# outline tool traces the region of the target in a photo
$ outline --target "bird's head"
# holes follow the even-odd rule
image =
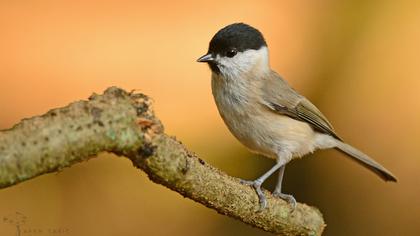
[[[245,73],[257,73],[269,70],[268,50],[267,45],[263,36],[258,30],[244,23],[234,23],[223,28],[216,33],[210,42],[208,52],[197,60],[199,62],[204,62],[208,64],[213,72],[226,78],[235,78]]]

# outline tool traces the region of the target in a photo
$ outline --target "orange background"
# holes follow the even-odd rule
[[[219,117],[210,92],[210,72],[207,67],[194,61],[206,51],[210,39],[218,29],[230,23],[244,21],[263,31],[270,48],[271,65],[299,91],[313,101],[333,123],[337,131],[344,139],[368,153],[398,176],[398,184],[386,183],[335,151],[323,151],[289,164],[286,170],[284,189],[301,201],[320,208],[328,225],[325,235],[420,235],[420,190],[419,185],[420,121],[420,4],[415,1],[354,1],[350,0],[278,1],[153,1],[14,1],[1,0],[0,6],[0,129],[8,128],[23,118],[41,114],[52,108],[66,105],[72,101],[86,98],[93,92],[101,93],[107,86],[116,85],[128,90],[138,89],[154,98],[156,112],[165,125],[167,133],[175,135],[208,162],[234,176],[249,179],[257,177],[272,165],[272,161],[251,154],[232,137]],[[49,174],[0,191],[0,218],[11,217],[18,211],[28,218],[22,230],[38,229],[43,232],[22,235],[54,235],[50,229],[68,229],[59,235],[265,235],[263,232],[221,215],[148,180],[146,175],[134,168],[128,160],[105,154],[98,158],[68,168],[57,174]],[[15,235],[16,227],[1,221],[0,235]],[[266,186],[271,189],[275,183],[273,178]]]

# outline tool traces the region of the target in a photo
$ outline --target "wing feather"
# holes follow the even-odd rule
[[[306,122],[312,126],[315,130],[332,136],[341,141],[342,140],[335,132],[333,127],[324,115],[320,112],[318,108],[307,99],[300,95],[287,84],[281,77],[274,73],[273,74],[270,83],[265,84],[264,89],[264,99],[263,103],[273,111],[280,114],[289,116],[294,119]]]
[[[304,99],[300,103],[299,102],[295,108],[297,115],[300,119],[307,122],[313,126],[316,129],[322,132],[330,135],[338,139],[338,141],[342,139],[335,133],[334,129],[330,123],[322,113],[311,103],[306,99]]]

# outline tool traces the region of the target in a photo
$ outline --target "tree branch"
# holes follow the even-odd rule
[[[145,171],[151,180],[178,192],[182,195],[217,211],[269,232],[285,235],[321,235],[325,226],[321,213],[315,208],[300,203],[293,212],[286,201],[272,197],[267,191],[268,207],[260,212],[258,198],[252,187],[240,184],[239,179],[231,177],[206,163],[188,150],[174,138],[166,135],[160,122],[154,115],[149,98],[143,94],[129,93],[113,86],[105,91],[103,95],[92,95],[88,101],[79,101],[62,108],[53,109],[43,115],[25,119],[10,129],[0,131],[0,187],[4,188],[49,172],[53,172],[96,156],[100,152],[109,152],[129,158],[135,166]]]

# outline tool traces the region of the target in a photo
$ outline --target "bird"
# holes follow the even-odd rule
[[[241,183],[252,186],[255,190],[259,200],[260,209],[264,209],[267,205],[267,200],[261,186],[272,174],[278,171],[278,180],[272,195],[288,202],[294,210],[297,203],[293,195],[282,192],[282,184],[285,167],[290,161],[304,156],[317,150],[334,148],[342,152],[386,181],[396,182],[397,178],[390,171],[361,151],[343,141],[338,135],[331,124],[318,108],[292,88],[283,78],[270,67],[268,46],[264,37],[259,30],[245,23],[233,23],[222,28],[214,35],[209,44],[207,53],[197,59],[197,62],[207,63],[211,71],[211,84],[212,92],[218,111],[229,130],[238,140],[252,152],[276,160],[276,164],[260,177],[252,181],[242,179]]]

